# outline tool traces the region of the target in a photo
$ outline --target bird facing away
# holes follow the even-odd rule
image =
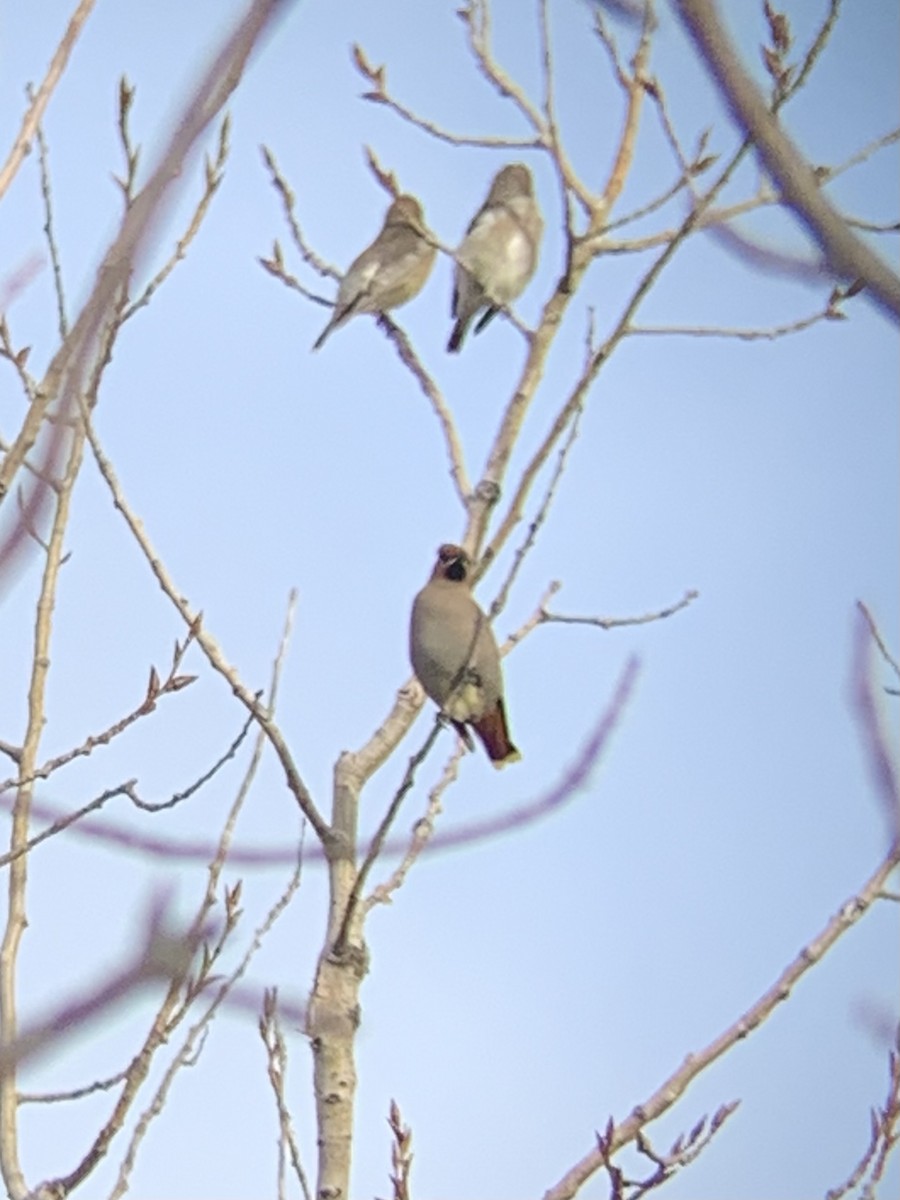
[[[535,271],[543,228],[543,220],[535,199],[531,173],[524,164],[514,163],[506,166],[495,176],[485,202],[473,219],[457,252],[452,310],[455,323],[447,347],[449,352],[458,352],[471,322],[482,309],[487,309],[474,328],[476,333],[482,331],[500,308],[508,305],[520,295]]]
[[[431,579],[417,595],[412,608],[410,631],[410,656],[414,671],[428,696],[436,702],[453,724],[469,749],[473,748],[467,725],[474,729],[494,766],[498,768],[519,760],[521,755],[510,739],[505,714],[500,656],[493,632],[485,615],[472,597],[469,579],[471,564],[465,551],[454,543],[440,546]]]
[[[411,195],[400,195],[389,207],[381,231],[373,242],[353,262],[340,282],[333,313],[312,349],[318,350],[332,331],[358,313],[381,313],[399,306],[414,298],[423,287],[433,266],[437,249],[426,240],[423,212],[419,201]]]

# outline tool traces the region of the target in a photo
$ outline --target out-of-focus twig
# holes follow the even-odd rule
[[[161,913],[157,910],[148,923],[143,946],[129,964],[104,982],[80,997],[71,1001],[25,1030],[12,1042],[0,1048],[0,1071],[5,1071],[49,1049],[59,1050],[63,1036],[69,1036],[100,1016],[108,1014],[109,1010],[138,989],[155,981],[178,981],[186,976],[200,939],[165,932],[162,927]]]

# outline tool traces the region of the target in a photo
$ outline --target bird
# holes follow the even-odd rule
[[[436,255],[436,247],[428,242],[421,203],[412,195],[401,195],[393,201],[387,211],[382,228],[375,240],[355,259],[340,282],[333,312],[327,324],[313,346],[313,350],[318,350],[334,329],[342,325],[353,316],[360,313],[381,313],[399,306],[414,298],[423,287],[431,271]]]
[[[481,332],[500,308],[508,305],[521,294],[535,271],[543,229],[543,220],[534,195],[533,179],[528,168],[522,163],[512,163],[502,168],[494,178],[484,203],[473,219],[457,252],[451,313],[455,322],[447,347],[448,352],[458,352],[471,322],[482,309],[487,309],[475,326],[475,333]]]
[[[511,740],[506,719],[500,658],[497,644],[488,619],[471,595],[471,561],[465,550],[458,545],[447,543],[440,546],[430,580],[414,599],[410,624],[410,656],[414,672],[429,697],[436,702],[452,723],[470,750],[474,748],[467,726],[471,726],[483,745],[492,764],[498,768],[519,760],[521,755]]]

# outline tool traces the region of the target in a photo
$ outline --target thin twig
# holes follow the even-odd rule
[[[632,325],[627,332],[627,336],[685,336],[699,338],[721,338],[745,341],[774,340],[802,332],[823,321],[843,319],[843,314],[830,303],[826,307],[809,316],[769,328],[756,328],[685,326],[670,325],[664,326]]]
[[[226,1001],[235,985],[243,976],[268,933],[288,906],[300,884],[301,870],[299,864],[284,890],[257,929],[249,946],[236,967],[216,989],[215,995],[197,1021],[193,1024],[172,1061],[165,1071],[149,1105],[141,1115],[132,1134],[120,1165],[115,1185],[110,1193],[110,1200],[120,1200],[127,1190],[139,1147],[154,1119],[163,1111],[170,1089],[179,1070],[188,1063],[195,1060],[201,1049],[205,1033],[218,1010]],[[63,1180],[54,1181],[60,1187],[67,1185],[72,1175]]]
[[[319,257],[307,242],[300,227],[296,214],[296,198],[280,169],[273,153],[268,147],[262,146],[261,151],[264,162],[269,172],[271,181],[281,200],[284,216],[291,234],[294,244],[304,261],[323,277],[340,280],[342,272]]]
[[[540,621],[567,624],[589,625],[606,630],[627,626],[646,624],[670,617],[690,605],[700,594],[695,590],[688,590],[680,600],[665,608],[637,616],[615,618],[611,617],[559,615],[551,613],[545,609],[541,611]]]
[[[867,624],[878,649],[886,663],[890,666],[895,675],[900,679],[900,664],[888,650],[877,624],[868,607],[860,600],[856,603]]]
[[[126,321],[147,304],[179,263],[184,259],[191,244],[199,231],[210,205],[224,178],[224,171],[230,147],[229,142],[230,118],[226,113],[220,127],[215,158],[206,157],[204,169],[204,189],[184,232],[177,242],[173,252],[145,287],[139,296],[126,307],[122,315],[122,323]]]
[[[393,1200],[411,1200],[409,1184],[413,1156],[411,1148],[412,1142],[412,1129],[403,1123],[401,1113],[396,1101],[392,1099],[391,1102],[388,1122],[392,1132],[392,1171],[391,1180],[393,1192]]]
[[[435,381],[422,364],[404,331],[387,316],[382,314],[379,324],[384,328],[395,347],[401,360],[419,384],[422,391],[430,403],[443,433],[450,471],[458,497],[463,505],[467,503],[471,490],[471,484],[465,464],[462,444],[452,415]]]
[[[14,786],[46,779],[56,771],[78,758],[90,756],[97,747],[108,745],[141,718],[153,712],[160,697],[181,691],[192,683],[196,677],[179,673],[180,662],[189,643],[189,639],[183,644],[176,643],[176,653],[168,677],[163,681],[159,680],[155,668],[151,668],[150,677],[146,693],[137,707],[101,732],[90,735],[79,745],[44,762],[26,779],[10,779],[0,782],[0,794]]]
[[[431,845],[432,850],[477,843],[491,837],[525,827],[545,817],[567,802],[588,777],[601,756],[634,688],[638,672],[638,660],[629,660],[614,690],[613,696],[574,762],[562,772],[559,782],[548,792],[495,818],[463,825],[436,836]],[[217,850],[209,841],[190,841],[139,834],[112,824],[98,822],[92,826],[75,824],[72,833],[127,851],[160,858],[170,863],[180,861],[208,862]],[[231,865],[246,868],[270,869],[289,865],[294,859],[294,852],[279,844],[257,848],[234,847],[229,850],[228,860]],[[425,698],[420,685],[412,681],[400,691],[403,705],[414,704],[413,711],[418,712]],[[33,802],[32,811],[36,819],[54,820],[60,815],[51,807]],[[407,839],[397,839],[384,844],[383,855],[403,854],[407,848]],[[326,852],[315,846],[306,851],[305,858],[308,864],[321,864],[329,859]],[[538,611],[522,627],[523,635],[540,622]],[[512,645],[519,631],[515,632],[500,646],[503,654]],[[365,762],[365,770],[374,771],[380,763]],[[388,726],[396,719],[392,715],[383,725]],[[546,593],[548,597],[557,585],[552,585]],[[408,726],[404,715],[403,728]]]
[[[46,74],[29,105],[6,161],[0,171],[0,199],[4,195],[29,149],[32,138],[41,122],[51,95],[66,67],[71,51],[87,20],[93,7],[94,0],[80,0],[48,67]]]
[[[445,765],[439,781],[429,792],[425,813],[415,822],[406,852],[398,865],[386,881],[374,887],[364,903],[364,911],[368,912],[377,904],[389,904],[393,895],[404,883],[410,870],[434,834],[436,821],[442,811],[442,797],[451,784],[458,779],[459,766],[466,751],[463,741],[460,737]]]
[[[214,850],[205,855],[208,866],[207,883],[191,928],[192,935],[203,950],[199,968],[194,978],[174,981],[167,991],[141,1047],[128,1068],[123,1089],[111,1114],[76,1167],[62,1180],[56,1181],[62,1195],[67,1195],[89,1176],[105,1155],[110,1143],[120,1130],[148,1074],[157,1052],[169,1041],[177,1025],[187,1017],[193,1003],[212,982],[212,968],[239,916],[240,883],[225,891],[224,919],[215,949],[210,953],[206,943],[209,915],[217,901],[218,886],[226,860],[234,862],[230,852],[235,824],[256,773],[262,753],[263,738],[261,733]],[[216,998],[188,1035],[180,1056],[172,1063],[155,1095],[154,1102],[164,1098],[179,1067],[189,1060],[198,1039],[202,1037],[217,1007],[226,1000],[233,1006],[241,1002],[234,989],[265,933],[286,905],[299,883],[299,860],[295,852],[296,871],[286,890],[255,937],[243,960],[219,988]],[[289,599],[283,632],[273,666],[268,709],[272,711],[292,626],[295,598],[293,593]],[[132,1158],[151,1118],[145,1111],[128,1147]],[[126,1179],[131,1167],[123,1162],[122,1169]],[[254,996],[248,1003],[255,1009],[259,1001]]]
[[[35,131],[38,145],[41,192],[44,209],[44,231],[50,255],[54,282],[54,291],[56,300],[58,329],[61,339],[66,339],[68,328],[63,281],[58,245],[55,234],[53,217],[52,193],[49,169],[49,153],[42,124],[38,123]],[[34,103],[35,96],[32,87],[28,84],[27,95],[30,103]]]
[[[846,1181],[826,1193],[824,1200],[839,1200],[860,1185],[866,1175],[869,1177],[865,1188],[860,1194],[862,1200],[874,1200],[876,1184],[881,1180],[888,1157],[900,1142],[900,1031],[898,1031],[894,1046],[889,1055],[889,1078],[887,1095],[882,1106],[871,1111],[869,1143]]]
[[[109,800],[121,795],[127,796],[135,807],[145,812],[156,813],[173,808],[196,793],[212,779],[236,754],[255,719],[250,715],[236,738],[217,761],[187,787],[175,793],[165,801],[151,802],[142,800],[137,792],[137,780],[132,779],[105,791],[78,809],[57,818],[46,828],[16,849],[0,856],[0,868],[29,852],[37,846],[74,825],[85,817],[102,809]],[[32,817],[36,820],[41,819],[43,808],[32,803]]]
[[[125,1080],[127,1071],[123,1070],[103,1080],[97,1080],[88,1085],[70,1090],[52,1093],[35,1093],[19,1092],[18,1097],[19,1103],[51,1103],[66,1102],[80,1099],[100,1091],[108,1091]]]
[[[333,946],[333,953],[338,956],[345,948],[351,926],[354,922],[368,875],[377,858],[384,848],[388,833],[398,813],[403,800],[413,786],[417,769],[425,760],[446,722],[439,713],[424,743],[410,759],[404,776],[370,843],[362,862],[356,872],[354,880]]]
[[[520,139],[494,136],[455,134],[418,114],[391,95],[387,87],[386,70],[384,66],[373,67],[365,52],[358,44],[353,44],[352,55],[354,65],[370,86],[371,90],[362,94],[362,99],[383,106],[409,124],[439,141],[458,147],[499,148],[541,148],[538,139]]]
[[[267,1073],[274,1095],[278,1118],[279,1140],[279,1198],[285,1195],[284,1183],[285,1149],[290,1157],[291,1164],[302,1191],[305,1200],[312,1200],[312,1194],[299,1152],[299,1145],[285,1094],[285,1083],[287,1067],[287,1050],[279,1018],[276,989],[267,989],[264,995],[261,1016],[257,1025],[267,1054]]]
[[[111,463],[102,450],[91,420],[87,415],[86,420],[87,436],[100,472],[110,491],[115,506],[122,515],[160,586],[191,631],[213,669],[226,680],[234,693],[265,732],[282,765],[287,783],[299,806],[323,844],[329,844],[333,839],[329,825],[320,814],[295,764],[284,736],[254,694],[241,680],[235,668],[228,663],[216,640],[202,627],[202,613],[194,610],[179,589],[150,541],[142,524],[128,504]]]
[[[525,539],[515,552],[512,565],[501,588],[490,607],[490,619],[494,620],[504,608],[514,582],[528,554],[536,542],[538,534],[547,517],[566,467],[569,454],[579,433],[581,409],[576,414],[570,428],[568,436],[558,455],[557,462],[538,510],[529,526]]]

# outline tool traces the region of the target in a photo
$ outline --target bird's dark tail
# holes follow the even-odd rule
[[[498,769],[521,759],[521,754],[511,741],[508,729],[503,701],[499,699],[495,708],[483,715],[478,722],[472,722],[472,727],[483,745],[493,765]]]
[[[462,345],[471,318],[465,319],[460,318],[455,324],[446,348],[449,353],[458,353]]]
[[[500,308],[497,307],[489,307],[476,324],[474,332],[478,334],[483,331],[486,327],[496,315]]]
[[[312,350],[315,351],[319,350],[335,327],[336,327],[336,323],[330,321],[323,330],[312,346]]]

